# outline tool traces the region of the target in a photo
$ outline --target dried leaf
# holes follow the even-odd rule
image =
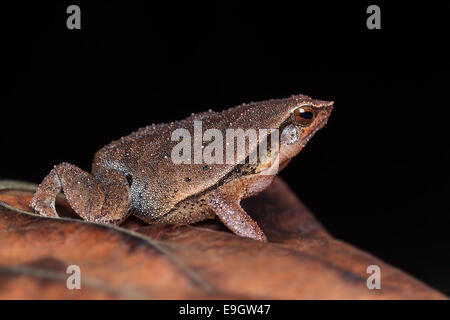
[[[57,208],[63,218],[48,218],[31,214],[28,205],[35,187],[27,184],[4,181],[0,186],[0,229],[0,299],[100,299],[107,298],[130,299],[309,299],[442,299],[447,297],[410,276],[370,255],[330,236],[307,209],[279,178],[268,190],[244,202],[246,208],[258,222],[269,238],[268,244],[232,235],[217,219],[186,226],[148,225],[131,217],[120,228],[85,222],[76,217],[62,195],[58,197]],[[369,265],[378,265],[382,271],[382,290],[368,290],[366,283],[368,276],[366,270]],[[66,286],[68,265],[77,265],[81,268],[82,290],[69,290]]]

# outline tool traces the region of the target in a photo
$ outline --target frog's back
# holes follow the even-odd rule
[[[235,163],[245,159],[251,151],[247,149],[243,157],[230,164],[226,163],[207,164],[202,161],[195,163],[193,154],[195,150],[191,150],[191,163],[175,164],[172,160],[172,150],[180,141],[171,141],[172,133],[177,129],[186,129],[192,140],[189,145],[194,146],[193,139],[202,139],[203,133],[208,129],[216,129],[220,131],[225,142],[226,129],[266,129],[277,128],[280,124],[280,113],[288,109],[281,99],[268,101],[241,105],[221,112],[206,112],[193,115],[183,120],[165,124],[152,125],[138,130],[107,145],[97,152],[94,160],[93,171],[103,168],[115,169],[131,178],[132,199],[133,207],[142,214],[147,215],[149,219],[155,219],[166,214],[186,198],[200,195],[223,182],[224,178],[236,167]],[[199,136],[194,134],[194,121],[201,121],[202,129]]]

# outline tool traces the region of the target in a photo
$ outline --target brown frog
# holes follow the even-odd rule
[[[217,216],[234,234],[258,240],[267,241],[266,236],[256,223],[240,206],[240,200],[256,194],[269,186],[277,172],[268,172],[278,160],[280,170],[295,156],[299,153],[315,132],[325,125],[333,108],[333,102],[317,100],[303,95],[296,95],[289,98],[264,101],[240,105],[221,112],[204,112],[173,123],[148,126],[110,143],[97,152],[94,159],[91,174],[71,164],[62,163],[54,167],[39,186],[30,204],[35,211],[44,216],[57,217],[54,198],[62,190],[73,210],[83,219],[100,223],[121,224],[131,213],[147,223],[189,224]],[[203,130],[212,129],[226,136],[230,129],[259,130],[260,134],[256,144],[246,143],[244,152],[239,153],[237,144],[231,149],[236,155],[233,164],[229,162],[206,164],[186,158],[184,163],[173,162],[173,150],[180,142],[172,137],[175,129],[183,129],[185,133],[196,135],[195,122],[201,125]],[[251,163],[250,156],[255,153],[257,144],[260,148],[268,145],[266,154]],[[207,151],[208,145],[204,136],[200,142],[201,151]],[[276,150],[270,147],[275,139],[278,144]],[[227,148],[229,140],[224,140],[223,147]]]

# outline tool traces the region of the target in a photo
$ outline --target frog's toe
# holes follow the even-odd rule
[[[51,206],[48,206],[44,203],[46,202],[35,200],[34,197],[31,203],[30,202],[30,207],[38,214],[47,217],[58,217],[58,215],[55,209]]]

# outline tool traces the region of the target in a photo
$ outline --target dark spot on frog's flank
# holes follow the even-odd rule
[[[206,165],[204,166],[203,167],[202,169],[205,171],[208,170],[209,167]]]
[[[133,182],[133,179],[131,174],[127,174],[126,177],[129,187],[130,185],[130,188]]]
[[[138,197],[142,202],[144,194],[145,190],[147,190],[148,186],[148,182],[145,182],[144,186],[141,190],[138,195]]]
[[[191,180],[191,178],[187,177],[183,180],[186,182],[190,182]]]

